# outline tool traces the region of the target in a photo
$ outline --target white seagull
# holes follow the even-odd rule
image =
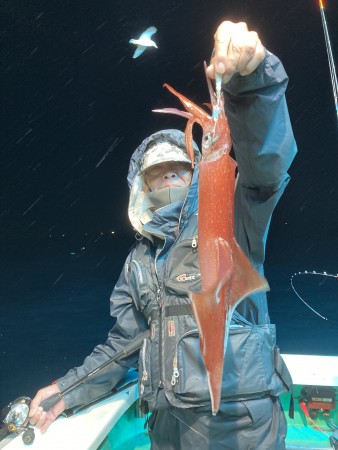
[[[153,47],[158,48],[156,44],[151,38],[151,36],[157,32],[157,28],[153,26],[151,26],[146,30],[142,33],[138,39],[130,39],[129,43],[137,45],[137,48],[134,53],[133,58],[137,58],[138,56],[142,54],[147,47]]]

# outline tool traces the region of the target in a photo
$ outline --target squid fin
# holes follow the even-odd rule
[[[255,291],[268,289],[268,285],[265,279],[259,275],[257,271],[253,269],[248,259],[234,240],[231,246],[224,239],[216,239],[215,245],[218,256],[218,265],[219,283],[211,290],[196,293],[190,292],[189,295],[200,335],[200,347],[207,374],[212,406],[212,412],[215,416],[220,406],[224,356],[226,351],[231,318],[236,307],[243,298]]]

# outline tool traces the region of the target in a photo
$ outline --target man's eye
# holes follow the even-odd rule
[[[159,171],[158,169],[152,169],[154,170],[149,170],[146,174],[147,177],[153,177],[158,175]]]

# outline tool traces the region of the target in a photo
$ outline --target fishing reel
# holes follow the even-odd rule
[[[5,407],[0,411],[0,441],[12,434],[18,434],[23,433],[22,438],[23,442],[28,445],[32,444],[35,438],[34,429],[28,425],[28,416],[31,399],[23,396],[18,398]]]

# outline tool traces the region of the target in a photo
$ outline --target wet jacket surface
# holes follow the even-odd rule
[[[151,410],[157,409],[159,391],[174,406],[185,408],[211,406],[206,373],[200,353],[197,326],[192,314],[187,291],[199,289],[197,208],[198,204],[198,169],[197,165],[185,203],[176,202],[159,209],[144,227],[146,237],[141,238],[128,256],[111,298],[111,315],[117,318],[105,344],[97,346],[81,367],[72,369],[67,375],[56,382],[62,391],[111,357],[142,331],[150,327],[151,335],[144,343],[140,352],[112,366],[90,382],[83,385],[65,396],[66,407],[70,407],[87,403],[110,390],[119,382],[130,367],[139,367],[139,392]],[[265,59],[252,74],[243,77],[236,73],[224,87],[226,113],[229,121],[238,168],[235,193],[235,235],[238,243],[259,272],[263,274],[266,240],[272,213],[289,180],[287,171],[296,153],[296,148],[284,95],[288,79],[281,62],[267,51]],[[275,327],[270,323],[265,292],[254,294],[242,301],[234,313],[224,364],[222,390],[222,401],[262,398],[266,395],[278,395],[286,389],[277,372],[275,344]],[[147,138],[134,153],[131,160],[128,181],[131,188],[138,172],[140,160],[148,146],[160,139],[167,139],[178,145],[184,144],[184,134],[176,130],[164,130]]]

